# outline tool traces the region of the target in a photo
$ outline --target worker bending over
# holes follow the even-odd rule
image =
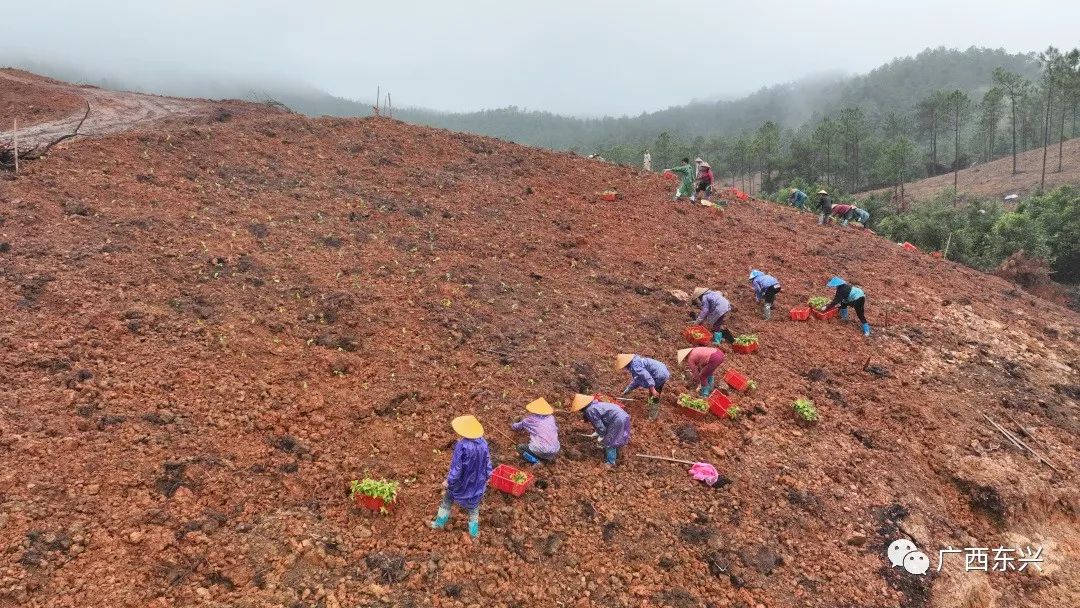
[[[819,210],[820,214],[819,219],[819,224],[822,225],[826,224],[830,219],[832,207],[832,200],[827,191],[823,189],[818,192],[819,198]]]
[[[511,425],[513,431],[526,432],[530,435],[528,444],[517,446],[517,450],[525,461],[535,465],[545,462],[552,462],[560,450],[560,446],[556,421],[553,415],[554,411],[551,405],[542,397],[527,404],[525,408],[529,415],[517,422]]]
[[[764,301],[763,312],[763,318],[768,321],[771,317],[771,311],[775,302],[776,296],[781,290],[781,286],[778,280],[774,277],[759,270],[754,269],[750,272],[749,277],[755,296],[755,302],[760,303]]]
[[[695,322],[713,332],[713,345],[719,345],[722,340],[730,343],[734,343],[734,336],[726,327],[726,318],[732,307],[730,303],[721,292],[712,290],[702,287],[694,288],[692,302],[700,302],[701,308]]]
[[[870,336],[871,330],[865,316],[865,306],[866,298],[863,290],[859,287],[850,284],[838,276],[833,276],[825,286],[836,289],[833,300],[821,310],[825,312],[839,306],[840,310],[839,315],[842,320],[848,320],[848,306],[854,308],[861,325],[864,336]]]
[[[691,165],[689,158],[684,157],[680,166],[668,170],[680,178],[679,184],[672,200],[677,201],[681,198],[688,197],[693,201],[694,199],[694,183],[696,176],[696,167]]]
[[[725,354],[718,348],[702,346],[678,350],[677,357],[679,364],[684,364],[691,377],[691,388],[698,388],[701,397],[709,397],[714,387],[714,372],[725,361]]]
[[[631,380],[621,394],[625,396],[636,388],[646,388],[650,395],[647,403],[649,420],[657,419],[659,412],[660,396],[664,386],[670,377],[670,373],[667,367],[660,361],[634,354],[618,354],[616,358],[616,369],[627,369],[631,376]]]
[[[797,209],[801,211],[805,208],[806,202],[808,198],[807,194],[799,189],[795,188],[790,194],[788,198],[789,202]]]
[[[570,408],[572,412],[582,411],[583,419],[592,425],[595,431],[589,436],[596,438],[598,443],[604,450],[604,461],[609,466],[615,466],[619,450],[629,442],[631,431],[631,424],[630,415],[622,408],[616,404],[599,401],[593,395],[576,394],[572,399]]]
[[[468,513],[468,533],[471,538],[477,538],[479,533],[479,509],[493,468],[491,462],[488,444],[483,438],[484,431],[480,422],[472,414],[456,417],[451,423],[453,430],[461,437],[455,444],[448,474],[443,483],[444,493],[435,519],[431,524],[432,528],[443,529],[448,521],[451,513],[452,505],[456,504]]]

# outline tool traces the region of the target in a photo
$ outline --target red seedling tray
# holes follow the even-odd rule
[[[392,512],[396,506],[398,502],[396,498],[393,502],[386,503],[383,499],[360,494],[354,494],[354,500],[357,507],[371,511],[381,512],[384,507],[387,512]]]
[[[617,195],[613,193],[604,193],[600,195],[602,200],[608,202],[612,202],[616,201]]]
[[[704,420],[706,412],[704,412],[690,408],[682,406],[677,406],[677,410],[685,417],[692,420]]]
[[[683,332],[683,337],[691,344],[697,346],[705,346],[711,344],[713,335],[706,327],[699,325],[692,325],[685,328]]]
[[[748,345],[732,344],[732,348],[734,352],[741,354],[749,354],[754,352],[759,349],[759,343],[756,342]]]
[[[716,416],[722,418],[727,416],[728,409],[729,409],[733,402],[731,398],[721,392],[715,391],[708,397],[709,411]]]
[[[916,246],[909,242],[904,242],[902,246],[905,250],[912,252],[918,252],[920,251]]]
[[[723,378],[726,383],[733,389],[741,392],[746,391],[749,387],[749,379],[737,371],[728,369],[725,373]]]
[[[493,471],[491,475],[490,482],[492,486],[501,491],[516,497],[522,496],[526,491],[535,481],[535,477],[526,471],[522,471],[512,466],[505,464],[499,464]],[[527,480],[522,483],[516,483],[512,481],[511,476],[519,472],[525,474]]]
[[[803,321],[808,320],[812,310],[808,307],[798,307],[791,309],[790,314],[791,320],[799,321]]]
[[[826,320],[838,317],[839,312],[839,308],[833,308],[826,312],[821,312],[815,309],[811,311],[815,319],[822,320]]]

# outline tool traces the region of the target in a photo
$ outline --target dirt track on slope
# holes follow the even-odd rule
[[[80,130],[80,135],[98,136],[136,128],[144,128],[165,118],[188,116],[208,111],[212,105],[205,101],[165,97],[129,92],[107,90],[89,86],[77,86],[41,78],[13,70],[0,70],[0,87],[20,87],[22,93],[34,99],[53,97],[44,107],[46,116],[75,105],[76,109],[69,111],[66,115],[19,128],[20,148],[27,148],[46,143],[73,131],[85,113],[85,104],[90,103],[91,112]],[[11,124],[0,125],[0,142],[12,140]]]

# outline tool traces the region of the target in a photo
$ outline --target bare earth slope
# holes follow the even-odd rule
[[[1017,154],[1017,174],[1012,174],[1012,157],[1008,156],[959,171],[958,180],[958,191],[961,195],[979,199],[1001,199],[1010,194],[1019,194],[1022,198],[1038,191],[1041,175],[1043,148]],[[1062,185],[1080,185],[1080,138],[1065,140],[1061,157],[1063,161],[1062,172],[1057,172],[1059,157],[1057,144],[1051,144],[1047,154],[1046,190]],[[926,201],[953,186],[954,174],[948,173],[905,184],[905,195],[914,201]],[[888,192],[890,188],[863,193],[868,194]]]
[[[908,252],[868,233],[818,227],[811,216],[756,200],[721,211],[672,204],[660,177],[574,157],[380,119],[316,120],[236,106],[231,119],[189,116],[152,131],[122,133],[65,144],[12,180],[0,180],[0,456],[0,606],[743,606],[747,607],[1080,606],[1077,482],[1078,315],[1026,294],[998,278]],[[755,394],[737,399],[745,417],[688,424],[673,408],[683,382],[672,380],[659,421],[647,422],[634,401],[633,440],[615,471],[605,472],[579,418],[561,417],[565,457],[538,472],[543,484],[519,500],[489,491],[478,544],[462,544],[462,515],[444,533],[428,530],[449,458],[451,417],[473,411],[486,423],[497,461],[515,461],[506,428],[537,395],[559,403],[574,391],[616,391],[626,380],[610,366],[617,351],[641,352],[672,362],[691,309],[666,293],[703,284],[719,287],[738,305],[733,329],[761,336],[762,351],[728,361],[760,382]],[[751,266],[770,270],[782,279],[781,309],[823,294],[827,277],[840,273],[866,288],[875,335],[867,341],[849,324],[758,320],[744,278]],[[1042,571],[964,573],[962,555],[920,578],[890,566],[883,551],[902,527],[936,562],[939,547],[1044,546]],[[367,472],[406,481],[399,510],[388,518],[358,513],[346,502],[345,483]],[[634,459],[634,451],[712,461],[731,482],[717,490],[695,484],[678,465]],[[982,417],[1025,424],[1063,476],[1009,445]],[[815,427],[796,424],[790,405],[799,396],[813,398],[823,418]],[[598,203],[596,192],[617,185],[624,200]],[[862,370],[867,358],[890,371],[880,380]]]

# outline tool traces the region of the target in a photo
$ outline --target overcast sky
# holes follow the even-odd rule
[[[1041,50],[1049,44],[1070,48],[1080,43],[1080,0],[907,0],[903,1],[786,0],[671,2],[636,0],[353,0],[265,1],[247,0],[0,0],[0,66],[27,58],[71,65],[99,76],[134,80],[154,86],[176,76],[204,75],[215,80],[267,78],[307,84],[345,97],[372,99],[377,85],[392,92],[394,104],[467,111],[512,105],[575,114],[634,114],[700,99],[735,96],[769,85],[829,71],[864,72],[897,56],[911,55],[929,46],[987,46],[1019,51]]]

